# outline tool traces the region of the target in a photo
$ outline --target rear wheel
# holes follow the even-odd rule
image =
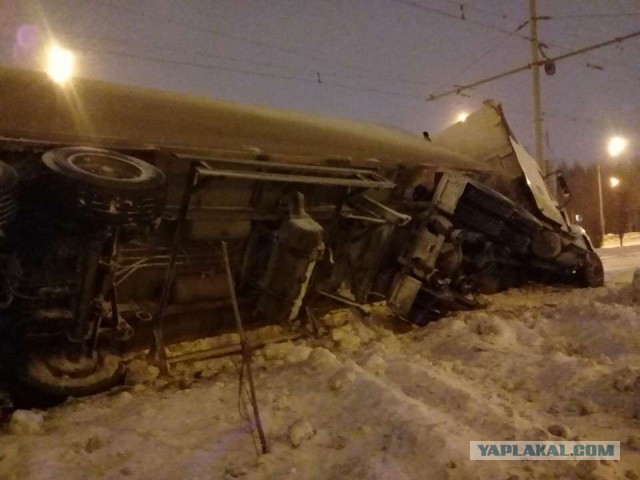
[[[65,397],[70,396],[77,397],[95,394],[110,389],[122,381],[124,374],[124,366],[121,357],[104,352],[100,352],[92,357],[86,357],[72,358],[67,351],[44,351],[42,352],[35,352],[28,356],[21,365],[19,375],[21,382],[33,389],[46,395],[57,397]]]
[[[54,196],[64,208],[73,212],[80,218],[94,223],[118,226],[150,224],[160,215],[163,207],[165,175],[159,169],[136,158],[111,151],[88,147],[66,147],[46,152],[43,156],[43,162],[56,176],[60,183],[53,186]]]

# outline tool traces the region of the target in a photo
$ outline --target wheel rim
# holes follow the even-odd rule
[[[69,163],[79,170],[91,175],[102,178],[129,180],[140,178],[143,174],[141,168],[123,158],[115,157],[107,154],[95,153],[79,153],[69,156]]]

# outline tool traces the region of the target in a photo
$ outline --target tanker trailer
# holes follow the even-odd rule
[[[233,326],[230,290],[225,274],[221,240],[227,243],[239,306],[248,324],[278,324],[293,332],[321,301],[358,305],[384,299],[399,318],[421,325],[457,309],[480,308],[479,296],[530,280],[597,286],[603,283],[602,266],[585,232],[571,223],[546,186],[538,168],[513,136],[498,104],[489,101],[477,112],[431,140],[392,128],[81,79],[60,86],[41,73],[1,68],[0,73],[0,289],[0,366],[36,390],[59,396],[92,394],[117,384],[123,376],[122,353],[147,349],[157,362],[166,365],[166,344],[228,332]]]

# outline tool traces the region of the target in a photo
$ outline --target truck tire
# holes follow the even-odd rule
[[[562,248],[562,243],[560,235],[550,230],[541,230],[532,235],[531,248],[532,252],[538,257],[544,259],[553,259],[560,255]]]
[[[604,286],[604,269],[601,258],[594,252],[588,252],[585,259],[583,266],[579,269],[578,273],[580,284],[585,287],[595,288]]]
[[[24,385],[41,394],[59,398],[71,396],[78,397],[92,395],[108,390],[122,382],[125,371],[124,364],[121,357],[101,352],[91,363],[90,368],[84,369],[84,365],[79,363],[77,369],[63,352],[40,352],[33,353],[22,360],[19,370],[19,381]]]
[[[105,224],[117,226],[136,225],[146,225],[152,222],[161,214],[163,206],[165,177],[162,171],[152,165],[130,156],[107,150],[89,147],[65,147],[46,152],[43,156],[43,162],[48,169],[52,171],[58,182],[52,186],[52,195],[62,207],[73,212],[79,217],[92,223]]]

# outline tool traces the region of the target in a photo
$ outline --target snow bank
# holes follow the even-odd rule
[[[579,291],[549,287],[532,287],[494,296],[487,310],[459,313],[419,329],[395,322],[380,305],[364,315],[343,309],[321,319],[329,332],[320,339],[273,344],[255,354],[255,377],[261,414],[270,447],[269,455],[255,455],[251,424],[246,419],[247,401],[238,402],[237,356],[173,366],[175,378],[190,378],[190,384],[160,378],[86,399],[71,401],[46,413],[17,411],[0,440],[0,478],[25,479],[135,478],[140,479],[274,479],[287,478],[350,479],[542,479],[631,479],[640,476],[640,306],[630,295],[630,286]],[[469,440],[489,440],[545,440],[550,439],[621,440],[621,462],[469,462]],[[202,340],[209,348],[221,340]]]

